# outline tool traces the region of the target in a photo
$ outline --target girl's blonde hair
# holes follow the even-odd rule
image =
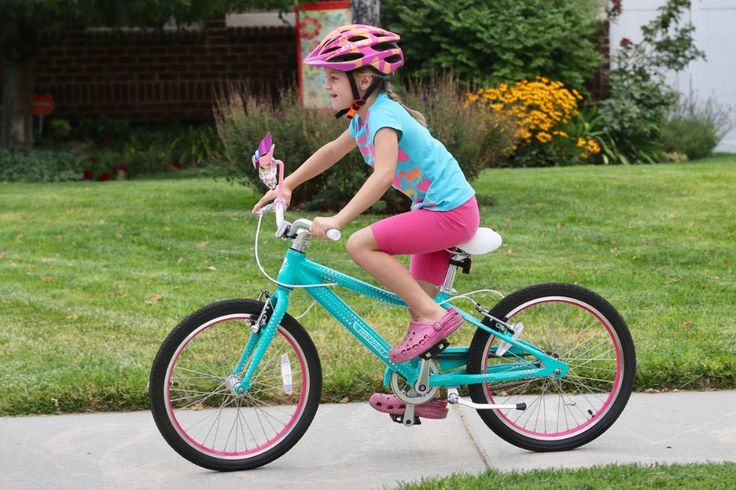
[[[385,92],[389,99],[399,104],[418,122],[426,128],[427,124],[426,119],[422,113],[416,110],[412,109],[405,105],[399,96],[393,91],[393,86],[388,77],[376,71],[372,67],[368,66],[369,67],[362,67],[354,71],[356,74],[369,73],[375,78],[381,79],[382,81],[377,90]]]

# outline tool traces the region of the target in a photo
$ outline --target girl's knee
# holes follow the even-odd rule
[[[346,243],[346,249],[349,255],[355,260],[355,258],[366,252],[378,250],[378,248],[371,231],[368,227],[360,230],[352,234],[348,239]]]
[[[360,255],[361,251],[365,249],[362,247],[359,237],[357,237],[358,233],[355,233],[349,237],[346,243],[346,249],[351,258],[355,259],[355,257]]]

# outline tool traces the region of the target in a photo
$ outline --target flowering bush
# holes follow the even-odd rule
[[[560,82],[540,77],[533,81],[524,80],[513,84],[503,83],[494,88],[481,88],[474,92],[466,94],[466,105],[481,105],[492,111],[511,115],[517,123],[516,136],[520,139],[511,157],[511,163],[517,166],[540,166],[562,164],[574,164],[587,162],[600,152],[600,147],[586,125],[577,124],[577,118],[581,115],[577,104],[583,99],[578,90],[568,89]]]
[[[121,163],[121,158],[119,154],[109,151],[98,150],[84,160],[83,175],[83,180],[107,181],[116,179],[121,180],[127,178],[128,169],[127,165]]]

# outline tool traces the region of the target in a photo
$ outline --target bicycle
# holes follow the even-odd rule
[[[309,243],[310,220],[284,221],[284,203],[278,199],[260,212],[254,248],[259,269],[277,285],[273,296],[264,289],[258,299],[236,299],[209,304],[185,318],[164,340],[152,366],[149,383],[151,408],[157,427],[170,446],[183,457],[200,466],[219,471],[252,469],[270,463],[292,448],[308,429],[318,408],[322,385],[321,363],[316,348],[303,326],[287,312],[291,290],[301,287],[386,365],[383,382],[407,405],[404,415],[391,415],[391,419],[408,427],[422,423],[414,414],[415,407],[434,399],[441,387],[447,389],[448,403],[473,407],[488,427],[505,441],[531,451],[566,451],[586,444],[604,433],[624,410],[632,390],[636,365],[635,347],[624,319],[609,302],[595,293],[577,285],[558,283],[537,284],[511,293],[489,309],[471,298],[481,290],[459,295],[452,287],[459,269],[468,274],[472,257],[489,253],[501,246],[501,236],[489,228],[481,228],[472,240],[453,249],[449,269],[436,301],[446,309],[453,306],[476,331],[469,346],[449,347],[446,339],[420,357],[397,365],[387,358],[391,345],[330,289],[339,286],[392,306],[407,306],[397,295],[307,259],[305,251]],[[258,260],[258,238],[264,213],[275,212],[278,237],[292,242],[276,279],[269,277]],[[480,319],[456,305],[460,300],[472,302]],[[280,164],[280,177],[268,183],[279,187],[284,173]],[[460,396],[458,388],[466,386],[471,398]],[[339,239],[339,232],[327,234],[333,240]]]

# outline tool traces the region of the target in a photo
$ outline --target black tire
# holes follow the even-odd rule
[[[524,327],[520,339],[531,343],[544,352],[555,354],[571,368],[562,379],[544,378],[492,384],[475,384],[469,386],[472,400],[477,403],[527,403],[526,411],[488,409],[478,410],[479,415],[492,431],[511,444],[524,449],[543,452],[568,450],[584,445],[604,433],[622,413],[632,392],[636,365],[635,347],[626,323],[612,305],[596,293],[575,285],[559,283],[534,285],[513,293],[499,302],[489,314],[509,324],[523,323]],[[530,361],[532,357],[521,353],[498,357],[489,353],[493,345],[499,344],[498,338],[479,328],[471,341],[468,358],[468,373],[485,373],[489,366]],[[495,323],[486,318],[483,323],[493,328]],[[557,411],[557,421],[553,420],[555,407]]]
[[[300,324],[287,314],[282,321],[252,380],[252,387],[244,396],[235,396],[226,383],[237,363],[251,333],[250,325],[262,311],[263,303],[248,299],[222,301],[202,308],[181,322],[165,339],[153,363],[149,383],[149,395],[152,413],[158,429],[171,447],[183,457],[200,466],[217,471],[247,470],[264,465],[280,457],[298,442],[311,423],[316,413],[321,395],[322,379],[320,362],[313,342]]]

